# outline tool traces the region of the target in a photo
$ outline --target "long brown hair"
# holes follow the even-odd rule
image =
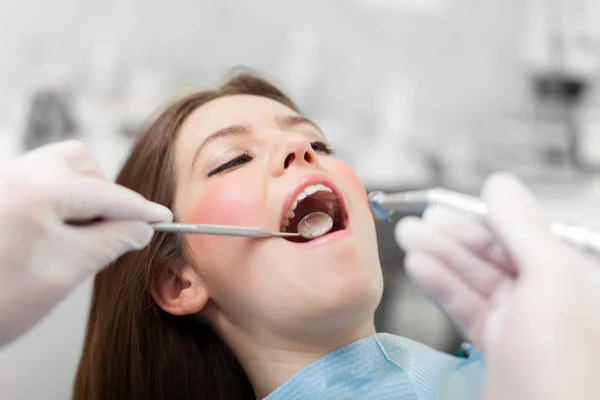
[[[77,400],[158,399],[168,400],[233,399],[255,399],[254,393],[246,374],[235,357],[213,328],[196,316],[176,316],[166,313],[156,305],[150,293],[154,278],[166,268],[177,269],[187,260],[186,242],[178,235],[162,233],[156,235],[146,249],[124,255],[95,278],[92,301],[83,352],[75,381],[73,398]],[[139,136],[117,179],[117,183],[138,192],[150,200],[171,207],[175,193],[174,143],[182,123],[196,109],[211,100],[230,95],[249,94],[271,98],[297,111],[292,101],[273,85],[255,75],[245,72],[236,74],[217,89],[197,93],[184,98],[171,105]]]

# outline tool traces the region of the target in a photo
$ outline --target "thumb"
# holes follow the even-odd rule
[[[488,207],[488,218],[492,228],[509,251],[519,268],[540,265],[542,263],[532,262],[533,258],[543,254],[553,243],[558,241],[552,234],[549,228],[549,221],[545,220],[540,213],[537,202],[532,194],[520,181],[510,174],[498,173],[489,178],[486,182],[482,191],[482,198]]]
[[[96,223],[92,225],[77,227],[73,228],[78,239],[81,249],[80,253],[82,269],[80,279],[84,278],[88,275],[96,273],[118,259],[121,256],[130,251],[142,249],[148,245],[154,235],[154,231],[151,226],[147,223],[139,221],[125,220],[110,220]]]

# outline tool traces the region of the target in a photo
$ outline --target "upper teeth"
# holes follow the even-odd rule
[[[314,184],[316,185],[311,185],[304,188],[303,191],[298,194],[293,202],[289,211],[286,217],[282,224],[282,229],[284,232],[289,224],[289,220],[295,217],[295,213],[294,211],[299,203],[307,197],[312,195],[318,192],[323,192],[322,197],[326,199],[325,204],[328,212],[333,218],[337,210],[338,210],[337,199],[332,189],[322,184]]]
[[[319,191],[322,191],[330,193],[330,197],[331,201],[327,202],[328,207],[332,208],[335,203],[336,202],[332,201],[336,199],[335,195],[332,190],[328,187],[322,184],[314,184],[316,185],[311,185],[304,188],[303,191],[298,194],[292,205],[288,214],[288,218],[293,218],[294,215],[290,216],[296,208],[299,202],[303,201],[307,197]],[[328,205],[331,204],[331,206]]]

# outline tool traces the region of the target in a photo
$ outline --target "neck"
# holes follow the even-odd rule
[[[342,332],[331,333],[319,337],[289,338],[264,334],[252,337],[245,335],[226,338],[247,374],[254,389],[257,399],[262,399],[272,392],[302,369],[327,354],[348,344],[375,333],[373,322]]]

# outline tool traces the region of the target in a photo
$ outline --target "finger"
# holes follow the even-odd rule
[[[104,221],[83,227],[74,227],[69,230],[74,242],[79,246],[78,257],[80,268],[74,272],[73,278],[78,281],[101,270],[128,252],[142,249],[148,245],[155,233],[149,224],[138,221],[124,220],[122,221]]]
[[[26,156],[37,156],[41,154],[48,155],[59,155],[62,157],[66,155],[71,153],[80,151],[85,148],[82,142],[77,140],[67,140],[63,141],[47,144],[31,151]]]
[[[516,263],[522,268],[540,266],[545,263],[539,262],[530,262],[536,257],[547,255],[547,249],[557,246],[562,247],[560,241],[551,234],[548,221],[544,220],[540,213],[536,202],[532,194],[515,178],[508,174],[496,174],[487,180],[481,195],[488,208],[488,217],[492,227],[508,249]]]
[[[89,152],[85,146],[81,141],[73,140],[66,141],[50,144],[33,151],[31,155],[36,157],[50,158],[51,162],[55,162],[59,159],[67,164],[68,167],[74,172],[81,175],[106,179],[105,175],[99,165]]]
[[[407,253],[413,250],[411,247],[415,241],[411,240],[410,231],[406,232],[406,226],[411,226],[411,225],[420,223],[420,218],[412,216],[408,216],[403,218],[396,224],[394,233],[396,241],[401,248]]]
[[[82,144],[79,149],[75,144],[73,151],[66,154],[65,161],[72,171],[80,175],[101,178],[106,179],[106,176],[99,164],[87,149]]]
[[[493,233],[481,222],[442,207],[429,207],[425,212],[422,218],[425,224],[430,226],[459,243],[466,249],[505,273],[513,275],[516,272],[510,256],[503,245]]]
[[[505,277],[504,273],[476,255],[472,253],[453,238],[443,234],[436,229],[418,220],[408,219],[400,222],[398,229],[399,235],[408,252],[416,252],[420,254],[426,254],[430,257],[435,258],[455,272],[457,277],[486,298],[491,295],[497,284]]]
[[[138,193],[119,185],[96,178],[80,178],[68,183],[54,187],[58,215],[64,220],[86,221],[97,219],[121,219],[136,220],[148,222],[171,222],[173,218],[172,212],[167,207],[148,201]]]
[[[489,303],[474,290],[455,275],[452,269],[439,260],[425,253],[416,252],[407,254],[405,261],[405,267],[408,275],[436,302],[455,324],[462,333],[478,347],[482,348],[483,329],[490,307]]]

